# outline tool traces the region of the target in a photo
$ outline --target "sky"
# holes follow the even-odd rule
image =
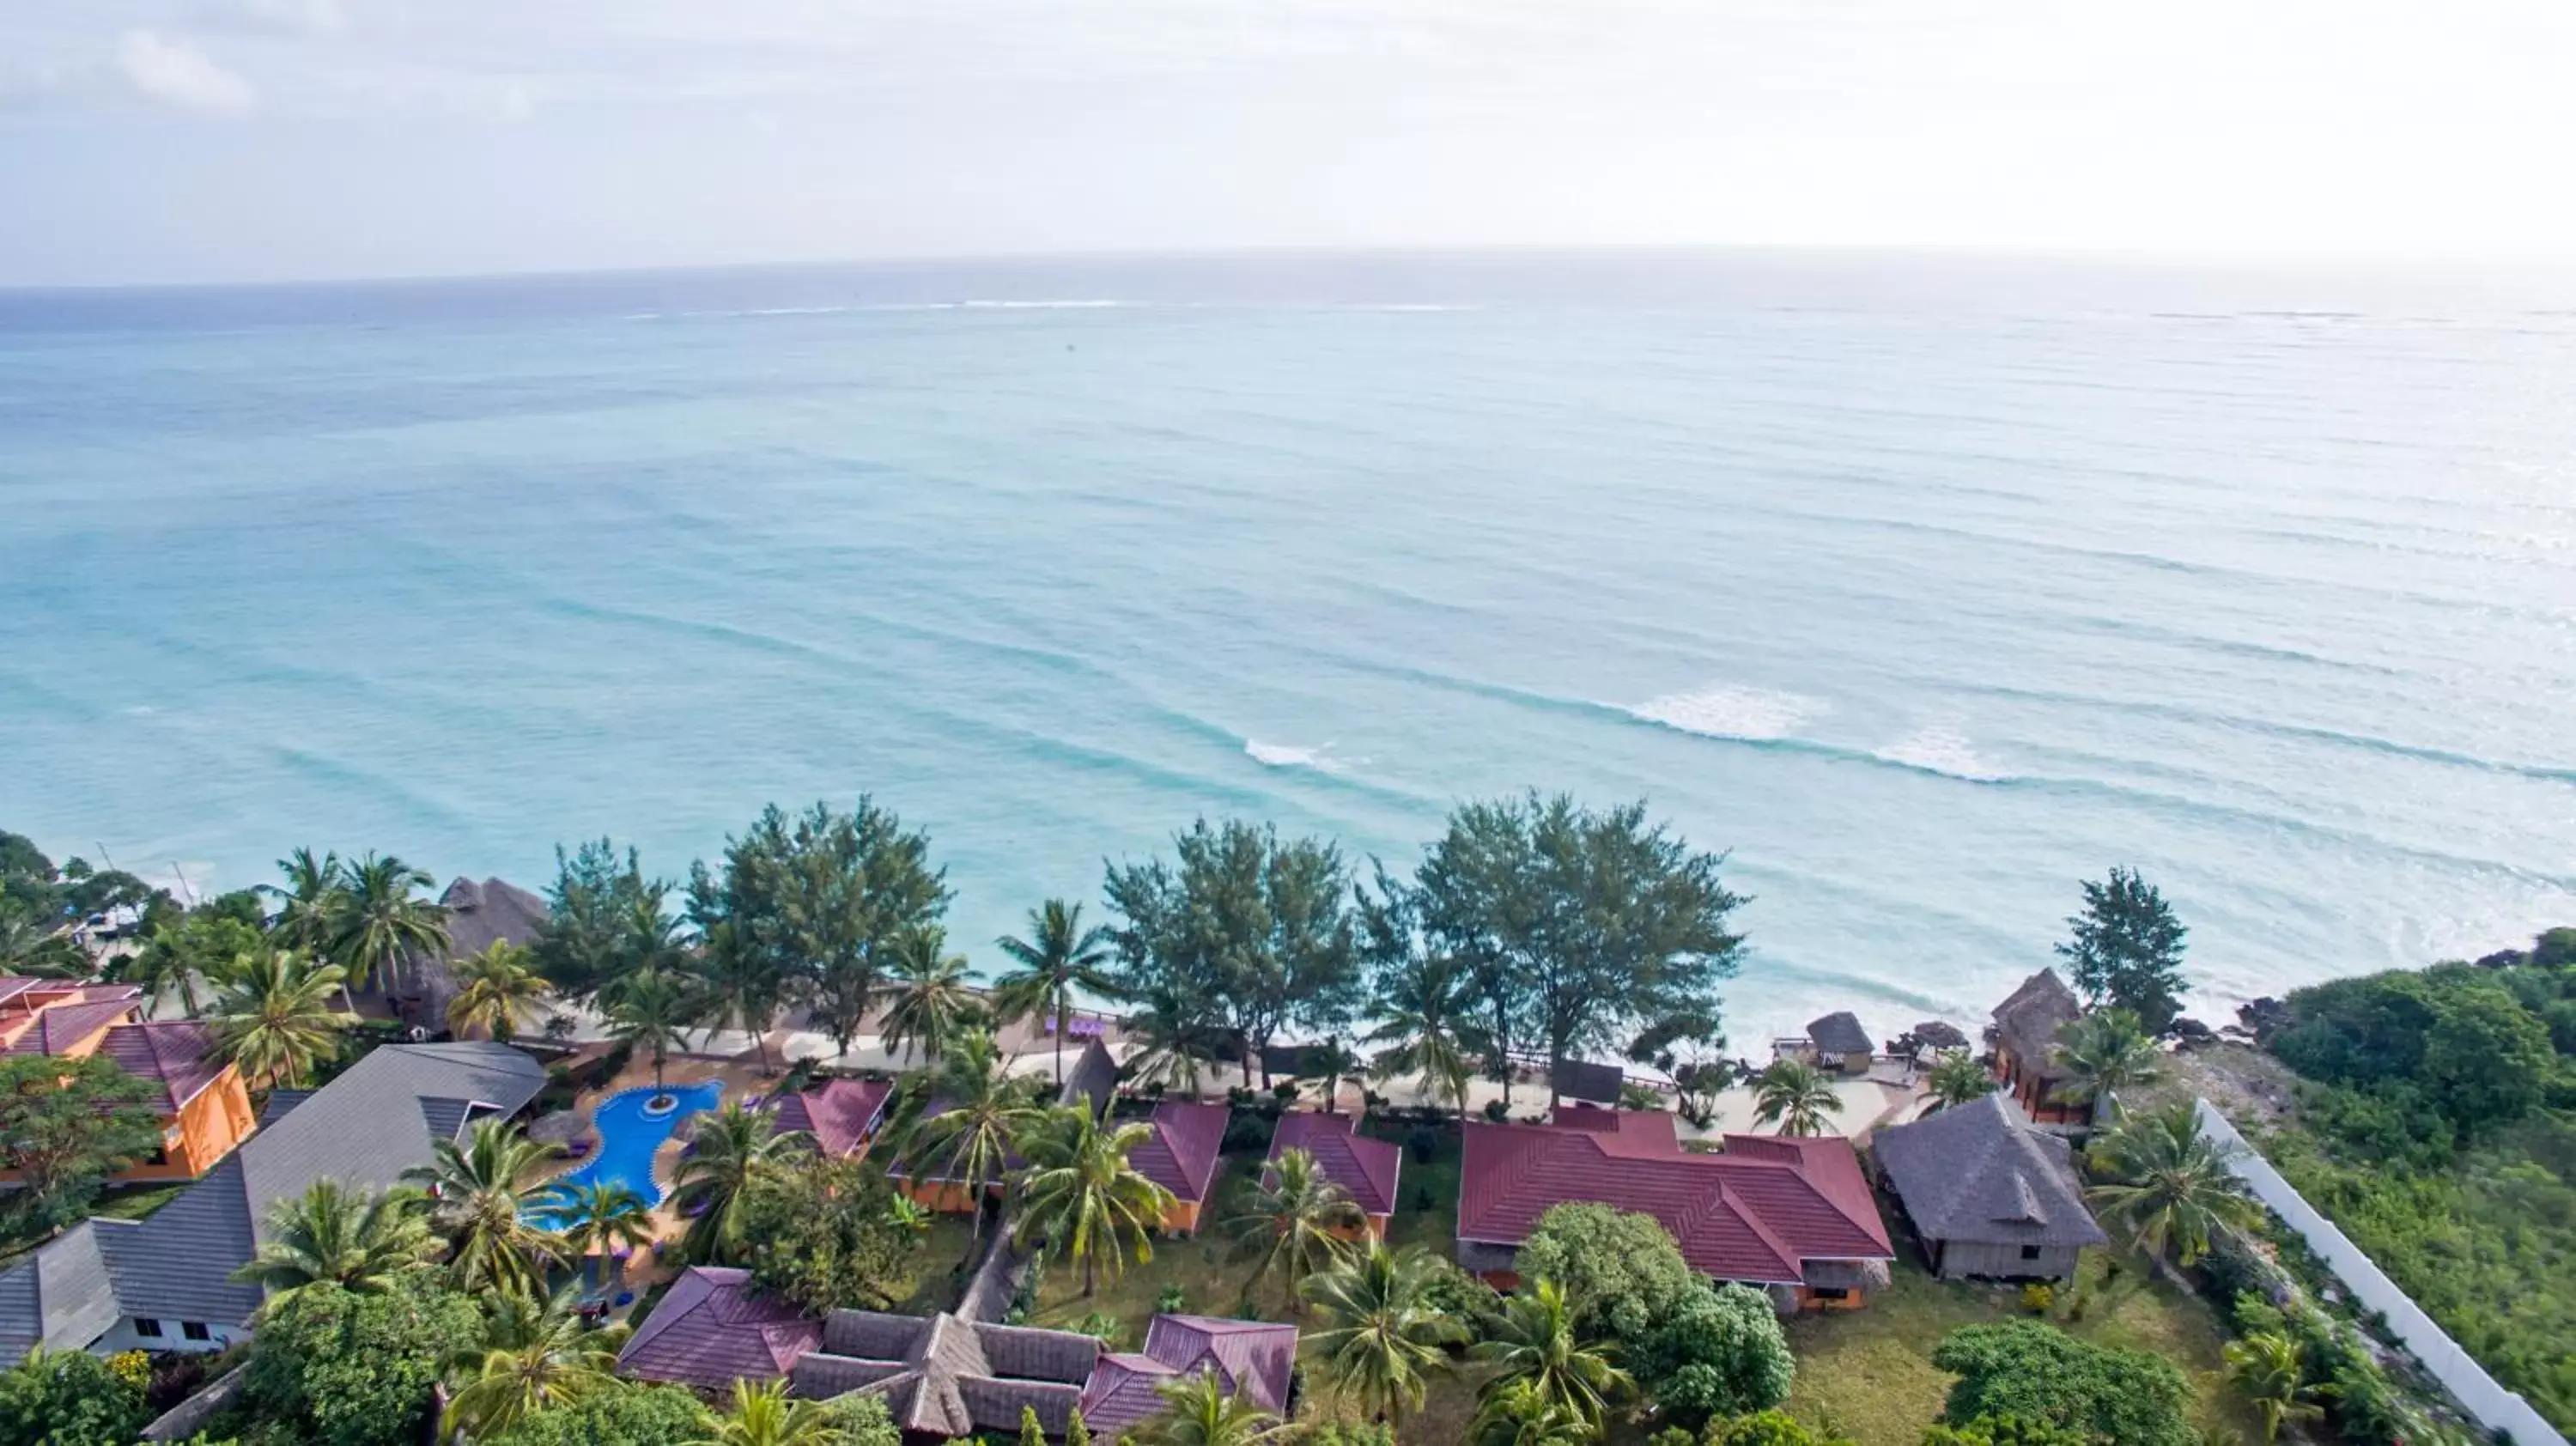
[[[283,280],[909,257],[1301,247],[1796,245],[2285,257],[2576,258],[2576,7],[2561,0],[2176,0],[2148,5],[2064,0],[0,0],[0,286]]]

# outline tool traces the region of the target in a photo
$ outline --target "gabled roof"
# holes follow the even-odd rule
[[[303,1097],[282,1113],[273,1100],[260,1130],[196,1182],[142,1222],[92,1222],[116,1314],[233,1325],[245,1321],[263,1300],[259,1287],[230,1281],[230,1272],[256,1255],[270,1203],[300,1195],[311,1182],[327,1177],[376,1191],[397,1183],[404,1171],[431,1161],[429,1112],[436,1101],[465,1101],[507,1114],[522,1108],[544,1084],[543,1070],[532,1058],[506,1046],[485,1042],[379,1046],[330,1084]],[[28,1324],[7,1308],[8,1291],[0,1288],[0,1338]]]
[[[1839,1011],[1810,1022],[1806,1027],[1809,1040],[1822,1052],[1840,1055],[1868,1055],[1874,1052],[1875,1046],[1871,1036],[1853,1012]]]
[[[1151,1319],[1143,1352],[1105,1354],[1084,1390],[1080,1402],[1086,1428],[1106,1440],[1163,1410],[1160,1388],[1167,1381],[1211,1370],[1228,1393],[1239,1391],[1272,1412],[1284,1412],[1299,1338],[1294,1325],[1166,1314]]]
[[[115,1324],[118,1314],[95,1222],[83,1222],[33,1253],[30,1258],[0,1276],[0,1359],[14,1363],[38,1345],[50,1350],[82,1350]]]
[[[1879,1130],[1873,1138],[1873,1155],[1920,1233],[1927,1239],[2015,1245],[2095,1245],[2107,1238],[2085,1205],[2067,1141],[2034,1128],[2000,1095],[1990,1094],[1970,1104],[1950,1107],[1914,1123]]]
[[[1156,1106],[1149,1121],[1153,1133],[1130,1153],[1130,1165],[1183,1201],[1204,1202],[1217,1171],[1219,1156],[1231,1113],[1228,1104],[1165,1100]]]
[[[1769,1283],[1800,1282],[1808,1260],[1893,1259],[1893,1249],[1848,1140],[1836,1136],[1802,1139],[1727,1134],[1722,1155],[1682,1151],[1669,1114],[1594,1111],[1584,1117],[1586,1126],[1467,1123],[1458,1210],[1460,1240],[1517,1247],[1553,1205],[1580,1200],[1651,1215],[1666,1227],[1694,1268],[1717,1279]]]
[[[891,1081],[835,1078],[804,1092],[774,1095],[761,1106],[772,1114],[774,1128],[780,1131],[801,1131],[812,1138],[818,1150],[828,1156],[845,1155],[867,1141],[878,1125],[894,1087]]]
[[[2025,980],[1993,1013],[1997,1042],[2014,1055],[2024,1069],[2043,1079],[2059,1075],[2053,1057],[2059,1031],[2083,1012],[2074,994],[2051,968],[2044,968]]]
[[[691,1267],[679,1277],[618,1354],[619,1370],[640,1379],[677,1383],[711,1391],[724,1391],[740,1378],[762,1383],[786,1375],[798,1358],[821,1345],[823,1325],[787,1304],[761,1300],[751,1293],[746,1269]]]
[[[1346,1190],[1364,1213],[1387,1216],[1394,1211],[1403,1150],[1392,1142],[1357,1135],[1351,1115],[1293,1111],[1281,1114],[1266,1158],[1275,1162],[1286,1149],[1301,1148],[1311,1153],[1324,1177]]]
[[[161,1085],[169,1109],[174,1113],[221,1075],[226,1066],[216,1055],[216,1041],[211,1027],[199,1021],[158,1021],[113,1026],[106,1034],[97,1053],[114,1060],[127,1074]]]
[[[139,1010],[138,1000],[128,997],[56,1004],[36,1015],[31,1025],[8,1048],[8,1053],[56,1055],[78,1047],[109,1027],[133,1017]]]
[[[1035,1410],[1047,1432],[1060,1435],[1101,1353],[1096,1339],[1072,1332],[971,1322],[948,1312],[925,1318],[856,1311],[834,1311],[821,1325],[821,1347],[798,1358],[788,1371],[800,1393],[820,1398],[857,1390],[882,1397],[895,1423],[908,1434],[957,1439],[981,1430],[1008,1433],[1018,1429],[1023,1408]]]

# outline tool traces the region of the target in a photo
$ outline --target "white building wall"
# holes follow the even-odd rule
[[[122,1319],[88,1348],[95,1354],[110,1355],[132,1350],[175,1353],[210,1353],[218,1351],[235,1342],[248,1340],[252,1334],[246,1327],[208,1323],[208,1340],[200,1341],[185,1339],[181,1321],[174,1318],[160,1320],[162,1335],[149,1338],[136,1333],[132,1318]]]

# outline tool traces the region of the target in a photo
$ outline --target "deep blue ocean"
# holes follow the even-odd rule
[[[608,833],[676,876],[767,803],[876,796],[932,832],[971,957],[1046,894],[1096,897],[1103,860],[1144,855],[1197,815],[1251,814],[1406,862],[1456,799],[1533,787],[1650,805],[1731,863],[1755,953],[1728,999],[1734,1044],[1845,1006],[1883,1035],[1930,1014],[1972,1022],[2060,938],[2081,877],[2136,864],[2189,922],[2203,1018],[2299,982],[2512,944],[2576,910],[2576,290],[2516,279],[2228,273],[2031,261],[1753,255],[1237,258],[869,267],[234,290],[0,294],[0,827],[205,891],[260,882],[290,846],[391,849],[436,871],[547,882],[556,843]]]

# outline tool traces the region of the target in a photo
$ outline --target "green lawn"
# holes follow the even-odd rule
[[[970,1250],[971,1218],[963,1214],[943,1214],[935,1216],[912,1260],[910,1294],[890,1308],[896,1313],[928,1316],[955,1306],[965,1277],[954,1269]]]
[[[1936,1281],[1911,1259],[1899,1258],[1891,1288],[1855,1312],[1805,1312],[1787,1323],[1788,1340],[1797,1358],[1797,1377],[1787,1408],[1809,1421],[1826,1414],[1866,1446],[1916,1446],[1924,1427],[1939,1415],[1953,1377],[1931,1365],[1930,1353],[1949,1332],[1963,1326],[2020,1316],[2017,1289]],[[2195,1424],[2260,1439],[2260,1424],[2239,1393],[2224,1380],[2220,1325],[2207,1303],[2148,1277],[2137,1257],[2090,1251],[2072,1292],[2063,1292],[2049,1319],[2094,1344],[2150,1351],[2180,1366],[2196,1392]]]

